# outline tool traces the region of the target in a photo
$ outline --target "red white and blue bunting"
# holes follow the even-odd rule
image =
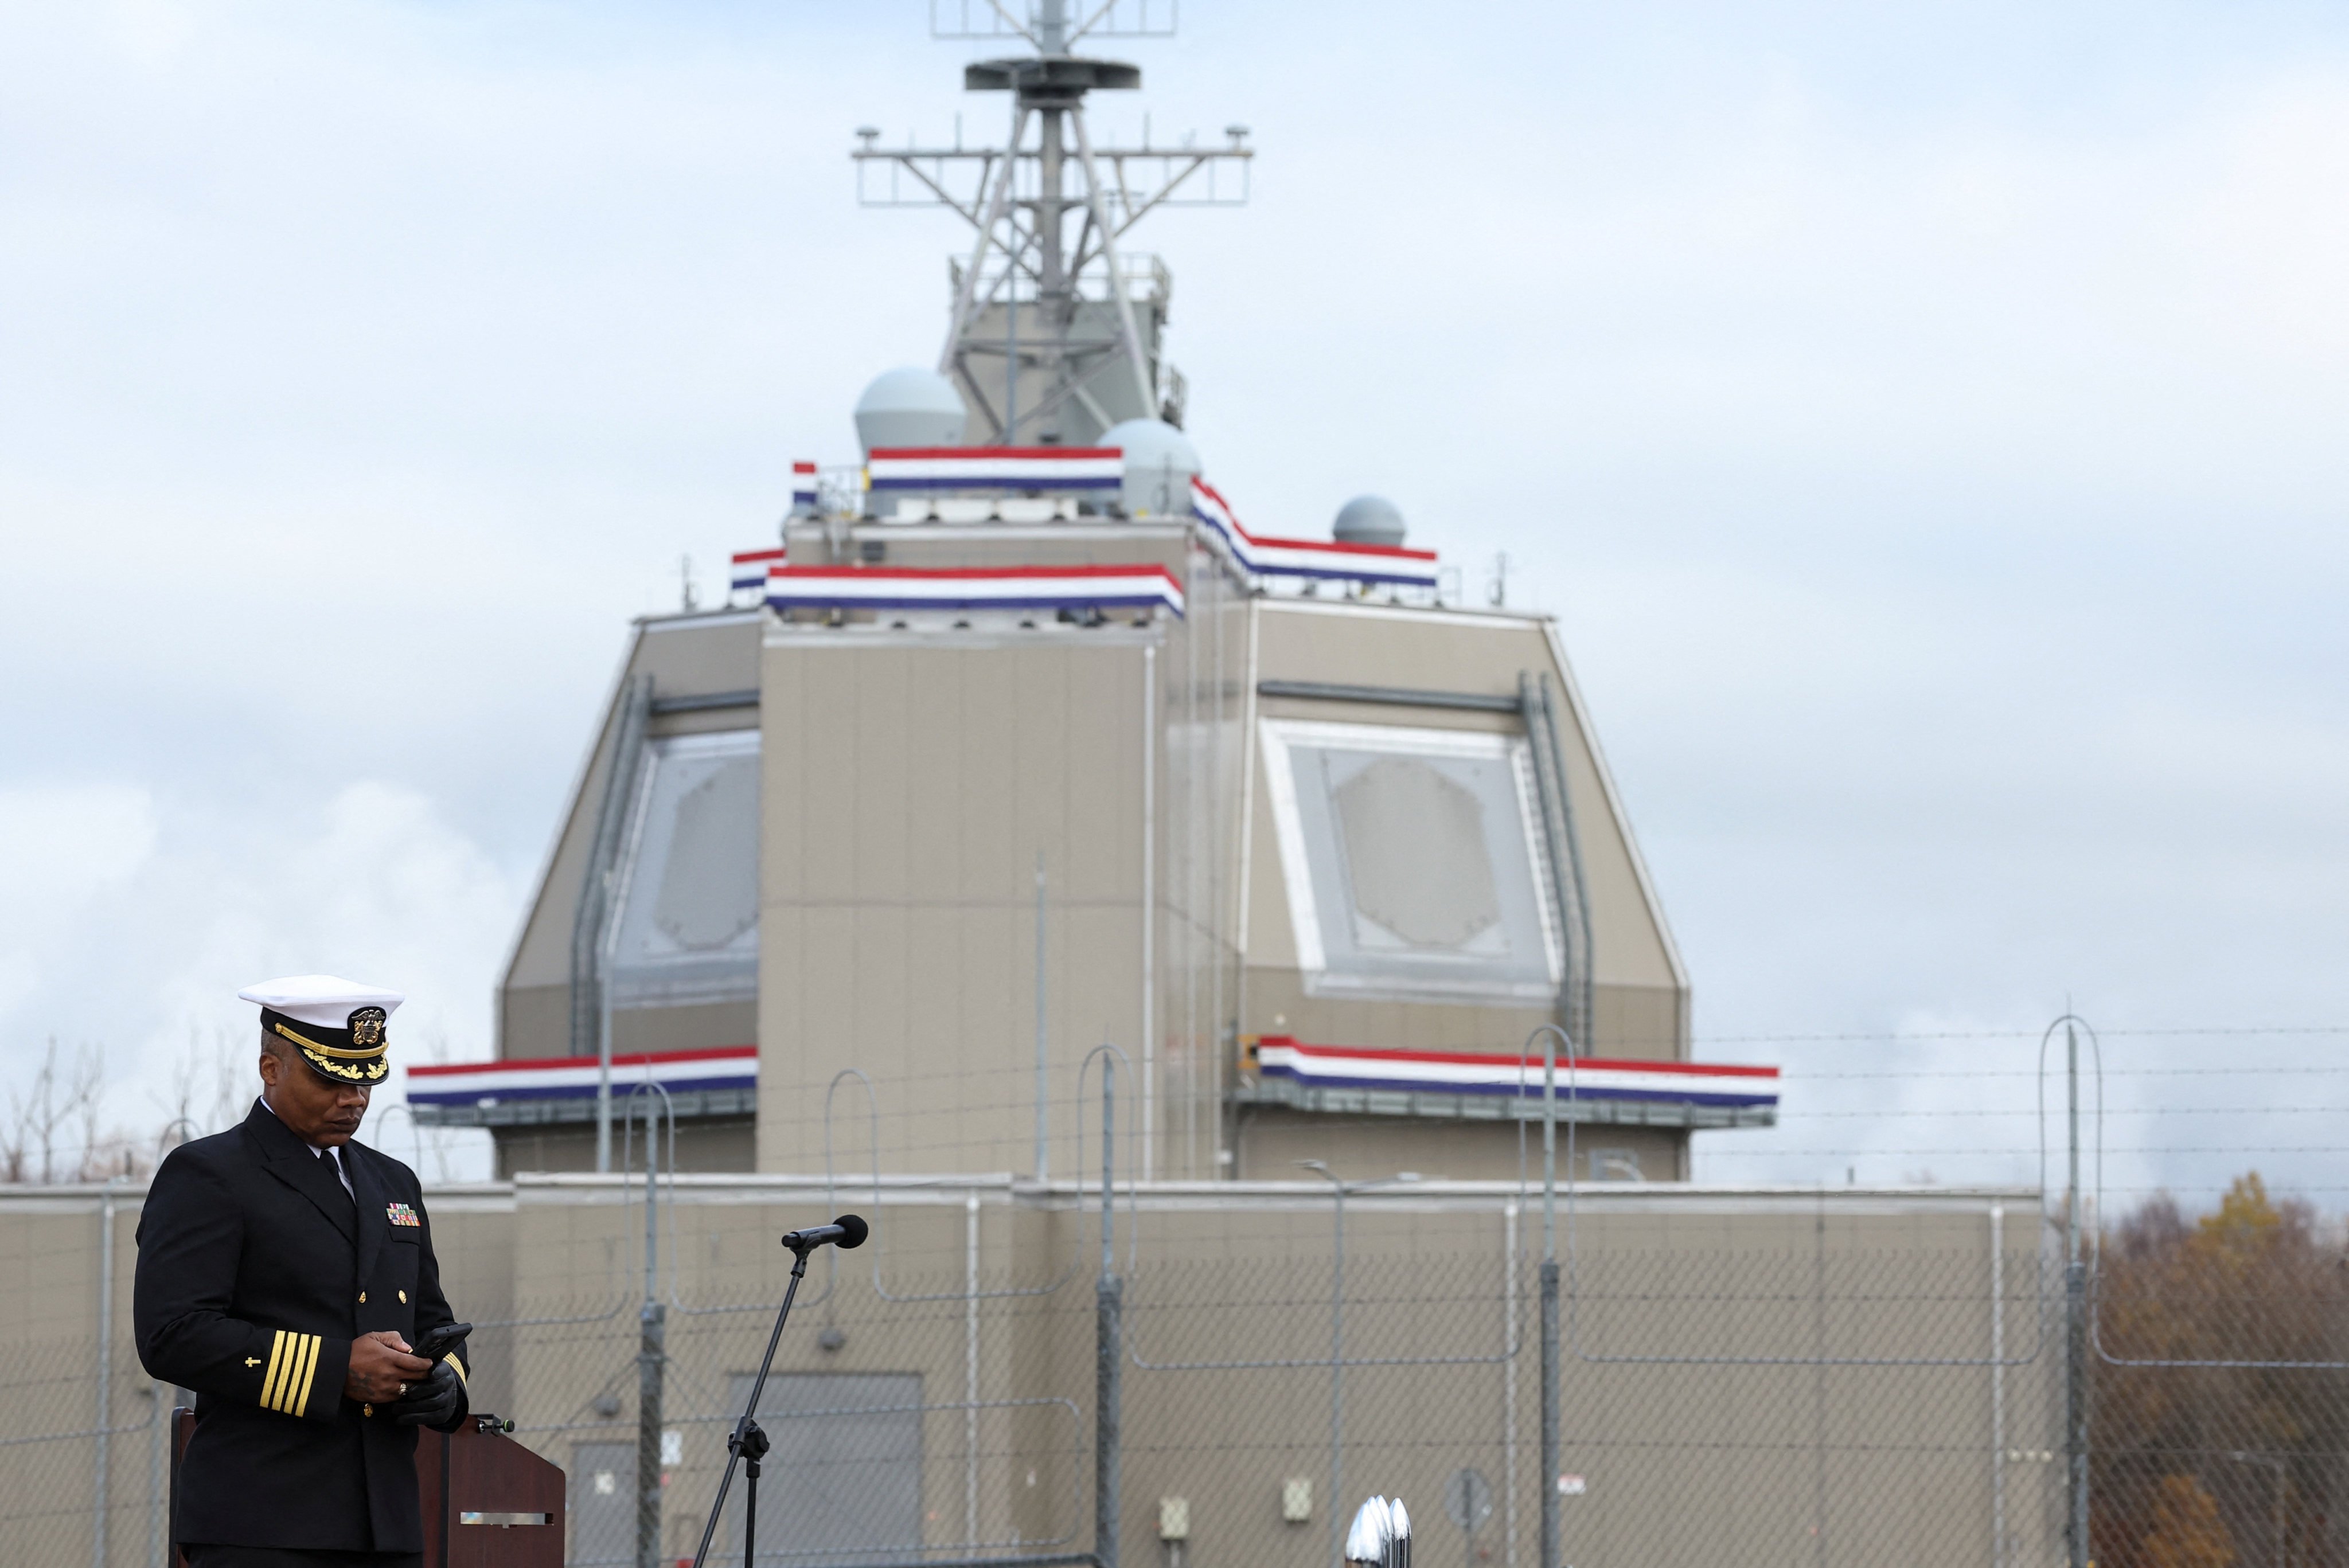
[[[734,552],[731,558],[730,586],[735,591],[763,592],[772,569],[787,563],[787,549],[777,548]]]
[[[1038,448],[875,448],[868,454],[867,479],[872,490],[905,492],[950,491],[1065,492],[1117,490],[1123,483],[1123,463],[1120,449],[1041,447]]]
[[[767,603],[779,609],[895,611],[1009,611],[1050,612],[1163,607],[1179,617],[1185,608],[1183,586],[1171,572],[1154,563],[1001,568],[778,567],[767,578]]]
[[[512,1059],[482,1063],[408,1066],[408,1103],[417,1107],[485,1109],[523,1101],[595,1099],[601,1072],[596,1057]],[[615,1054],[611,1065],[612,1091],[616,1101],[640,1083],[656,1082],[671,1094],[727,1089],[756,1089],[759,1051],[755,1044],[666,1052]]]
[[[1258,1081],[1247,1099],[1316,1110],[1537,1117],[1543,1097],[1544,1060],[1537,1056],[1358,1048],[1309,1045],[1288,1037],[1261,1037],[1253,1049]],[[1764,1125],[1775,1119],[1779,1070],[1774,1067],[1594,1058],[1559,1059],[1554,1084],[1558,1114],[1562,1119],[1660,1125]]]
[[[1283,577],[1395,584],[1433,588],[1437,583],[1436,552],[1402,547],[1254,536],[1242,527],[1226,501],[1211,487],[1195,478],[1193,481],[1193,514],[1243,571],[1257,577]]]

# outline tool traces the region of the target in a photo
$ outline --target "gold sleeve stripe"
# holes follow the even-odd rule
[[[271,1352],[259,1402],[264,1408],[274,1409],[274,1395],[281,1371],[285,1362],[285,1343],[289,1336],[283,1330],[274,1332]]]
[[[455,1353],[451,1352],[444,1356],[442,1359],[455,1370],[460,1378],[460,1384],[469,1389],[469,1383],[463,1365],[458,1358]]]
[[[274,1332],[271,1358],[265,1376],[260,1401],[264,1408],[298,1417],[305,1413],[323,1342],[321,1336],[281,1330]]]
[[[308,1335],[301,1370],[299,1392],[293,1398],[291,1413],[298,1418],[305,1416],[314,1380],[316,1364],[322,1346],[322,1336]]]

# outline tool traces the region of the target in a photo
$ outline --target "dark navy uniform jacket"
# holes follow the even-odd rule
[[[353,1190],[347,1193],[333,1167],[258,1101],[241,1127],[176,1148],[153,1177],[139,1225],[134,1325],[141,1362],[154,1377],[197,1392],[195,1426],[182,1464],[173,1535],[178,1541],[295,1549],[412,1552],[424,1548],[414,1456],[418,1434],[380,1409],[343,1397],[353,1338],[388,1328],[412,1344],[453,1315],[442,1295],[418,1177],[403,1163],[352,1141],[338,1150]],[[467,1366],[451,1354],[461,1381]]]

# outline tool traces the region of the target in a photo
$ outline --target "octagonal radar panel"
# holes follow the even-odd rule
[[[1190,483],[1203,467],[1195,449],[1183,432],[1161,419],[1136,417],[1113,425],[1098,438],[1100,446],[1119,448],[1123,456],[1122,506],[1127,516],[1134,518],[1177,516],[1186,513],[1190,505]]]
[[[861,448],[867,456],[875,448],[911,448],[962,445],[968,414],[961,397],[947,377],[927,367],[905,366],[885,371],[869,384],[856,403],[854,417]]]

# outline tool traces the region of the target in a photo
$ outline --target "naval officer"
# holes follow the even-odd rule
[[[419,1424],[451,1431],[467,1415],[467,1366],[460,1349],[430,1360],[412,1353],[454,1316],[441,1291],[419,1179],[405,1164],[354,1141],[372,1090],[387,1076],[388,1019],[403,995],[323,975],[265,981],[238,994],[261,1007],[260,1096],[241,1126],[176,1148],[155,1173],[139,1225],[134,1325],[141,1361],[153,1377],[196,1391],[195,1423],[181,1468],[173,1531],[193,1568],[414,1568],[424,1546],[414,1455]]]

